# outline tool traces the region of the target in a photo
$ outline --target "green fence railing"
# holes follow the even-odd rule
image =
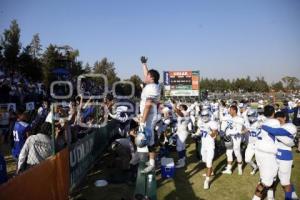
[[[117,123],[114,121],[110,121],[105,127],[97,128],[92,129],[90,134],[79,140],[69,148],[70,156],[70,191],[74,190],[80,183],[89,171],[94,165],[96,161],[103,153],[105,149],[107,149],[110,139],[116,134],[117,128]]]

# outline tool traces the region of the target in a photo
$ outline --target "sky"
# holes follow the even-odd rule
[[[142,70],[139,59],[143,54],[149,58],[149,67],[160,71],[185,70],[199,70],[201,77],[224,79],[242,78],[248,75],[253,79],[263,76],[270,83],[280,80],[284,76],[294,76],[300,79],[300,0],[196,0],[192,1],[172,0],[126,0],[84,0],[25,0],[21,1],[11,0],[0,0],[0,34],[9,27],[11,20],[16,19],[21,29],[21,42],[23,46],[29,44],[34,34],[39,33],[42,46],[44,50],[50,43],[58,45],[69,45],[81,52],[78,59],[91,65],[105,57],[110,61],[114,62],[118,76],[124,79],[136,74],[142,76]]]

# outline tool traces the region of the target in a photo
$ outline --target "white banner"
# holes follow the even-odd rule
[[[35,107],[34,102],[29,102],[27,103],[26,104],[26,111],[31,111],[35,109]]]
[[[171,90],[170,92],[170,96],[199,96],[199,91],[197,90]]]

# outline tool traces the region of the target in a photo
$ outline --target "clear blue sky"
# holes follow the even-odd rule
[[[26,0],[22,1],[10,0],[0,0],[0,32],[3,33],[4,29],[8,28],[12,19],[17,19],[21,29],[21,41],[24,46],[30,43],[33,34],[39,33],[43,49],[51,43],[61,45],[67,44],[80,51],[80,60],[92,64],[97,60],[106,57],[115,63],[118,75],[122,78],[127,78],[134,74],[142,75],[139,63],[139,56],[144,55],[149,56],[149,66],[161,70],[200,70],[201,76],[212,78],[228,78],[264,76],[268,82],[277,80],[286,75],[295,76],[300,79],[300,0],[194,0],[196,1],[168,0],[161,1],[131,0],[82,1],[72,0]]]

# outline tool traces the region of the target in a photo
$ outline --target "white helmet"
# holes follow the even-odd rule
[[[206,123],[207,122],[210,120],[210,114],[208,110],[206,109],[204,110],[202,110],[201,113],[201,120]]]
[[[251,124],[252,124],[258,120],[258,115],[257,111],[253,109],[249,109],[247,113],[248,119]]]
[[[170,110],[168,107],[164,107],[162,110],[163,113],[167,113],[171,111]]]
[[[137,137],[136,135],[135,142],[136,146],[140,148],[144,147],[148,145],[148,141],[144,133],[142,132],[138,132]]]

